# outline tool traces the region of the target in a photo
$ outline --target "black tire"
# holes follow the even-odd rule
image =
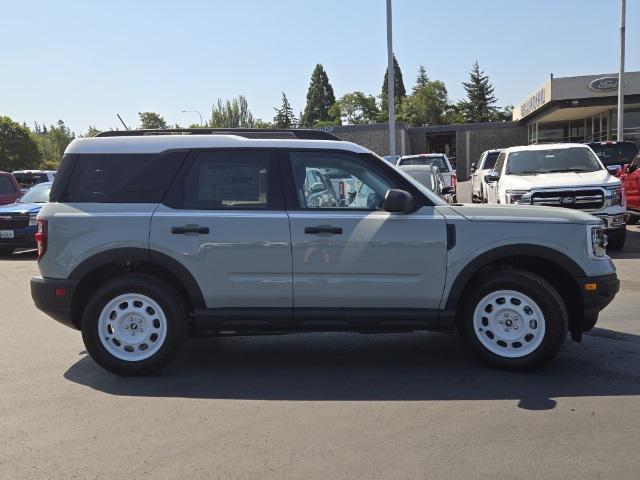
[[[12,247],[0,247],[0,256],[9,256],[13,254],[14,250],[14,248]]]
[[[111,372],[124,376],[145,375],[155,372],[165,366],[173,359],[186,335],[187,331],[188,314],[184,301],[173,288],[160,279],[152,276],[141,274],[132,274],[116,278],[99,287],[91,296],[85,308],[82,318],[82,337],[86,348],[91,357],[102,367]],[[163,345],[151,357],[138,361],[130,361],[117,358],[106,349],[99,338],[99,317],[101,312],[110,301],[123,294],[141,294],[155,301],[163,311],[166,321],[166,334]]]
[[[607,232],[608,242],[607,249],[612,250],[619,250],[623,248],[626,240],[626,228],[624,229]]]
[[[568,316],[565,304],[555,288],[540,276],[525,271],[512,269],[496,272],[478,279],[465,290],[463,298],[468,299],[462,307],[458,320],[459,330],[463,339],[475,354],[487,363],[493,366],[510,370],[528,370],[542,366],[556,356],[567,334],[568,322]],[[473,317],[475,309],[484,297],[499,290],[511,290],[524,294],[534,301],[540,309],[545,319],[545,331],[540,344],[536,349],[527,355],[519,357],[510,357],[502,356],[492,352],[481,343],[475,330]]]
[[[633,214],[629,214],[627,218],[627,224],[630,225],[636,225],[640,220],[640,216],[635,215]]]

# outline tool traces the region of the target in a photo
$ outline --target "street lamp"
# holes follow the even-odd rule
[[[388,86],[388,106],[389,128],[389,155],[393,158],[396,153],[396,147],[395,142],[396,138],[395,131],[395,108],[394,101],[395,97],[394,86],[393,51],[392,44],[392,13],[391,0],[386,0],[387,26],[387,39],[388,61],[388,70],[387,74]]]
[[[620,25],[620,52],[618,80],[618,101],[617,124],[617,141],[624,141],[624,81],[625,57],[625,34],[626,0],[621,0]]]
[[[200,121],[200,125],[202,128],[203,124],[203,119],[201,113],[197,110],[182,110],[181,113],[196,113],[199,115]]]

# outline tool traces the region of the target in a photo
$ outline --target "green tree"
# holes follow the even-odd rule
[[[57,169],[65,150],[71,141],[75,138],[75,134],[71,131],[61,119],[55,124],[48,127],[43,124],[41,129],[37,125],[32,136],[37,144],[41,159],[41,167],[45,169]]]
[[[262,120],[263,119],[259,118],[255,120],[254,127],[254,128],[267,129],[275,128],[274,124],[270,122]]]
[[[429,81],[424,85],[416,88],[413,94],[404,98],[399,107],[398,118],[413,126],[438,125],[443,123],[448,105],[448,99],[446,85],[441,81],[437,80],[435,81]]]
[[[502,109],[498,108],[492,109],[491,121],[497,122],[508,121],[512,121],[513,116],[513,112],[514,106],[512,105],[508,105]]]
[[[337,118],[345,118],[348,124],[365,124],[375,120],[380,113],[377,107],[375,98],[371,95],[367,95],[360,91],[355,91],[344,95],[334,104],[330,110],[330,114]]]
[[[83,137],[94,137],[99,133],[102,131],[98,129],[94,126],[90,125],[87,131],[84,135],[80,135]]]
[[[307,127],[314,127],[317,122],[323,122],[336,120],[329,115],[329,110],[336,100],[333,89],[330,83],[326,72],[321,64],[317,64],[312,74],[306,98],[307,103],[300,119],[300,125]]]
[[[280,108],[274,108],[276,114],[273,119],[276,128],[295,128],[298,124],[298,120],[295,116],[292,108],[284,92],[282,92],[282,103]]]
[[[412,90],[414,94],[421,88],[427,86],[430,80],[423,65],[420,65],[419,68],[418,74],[416,80],[416,82]]]
[[[443,122],[446,124],[456,124],[465,123],[465,118],[464,113],[466,109],[466,102],[461,101],[454,104],[449,104],[444,114]]]
[[[491,120],[496,98],[494,95],[494,87],[492,86],[488,76],[481,70],[477,60],[471,68],[469,82],[462,82],[467,94],[467,99],[464,105],[464,115],[466,121],[477,123],[480,122],[486,122]]]
[[[402,73],[394,53],[393,58],[394,80],[394,98],[396,107],[400,104],[402,100],[406,95],[406,90],[404,85]],[[381,102],[381,106],[379,120],[382,121],[388,121],[388,69],[385,71],[380,98]]]
[[[167,124],[164,118],[155,112],[138,112],[139,117],[140,121],[140,129],[164,129],[168,128]]]
[[[11,171],[22,169],[27,169],[36,168],[40,166],[42,159],[38,145],[28,128],[24,127],[7,116],[0,116],[0,170]]]
[[[217,104],[213,106],[210,120],[206,126],[213,128],[253,128],[255,125],[255,120],[248,106],[248,102],[244,96],[240,95],[236,98],[227,100],[223,103],[221,99],[218,99]]]

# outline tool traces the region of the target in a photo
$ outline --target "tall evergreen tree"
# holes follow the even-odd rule
[[[336,100],[333,89],[330,83],[327,75],[322,65],[317,63],[312,74],[310,83],[306,98],[307,102],[303,113],[300,120],[301,125],[307,127],[312,127],[318,122],[324,122],[332,120],[329,114],[329,110]]]
[[[396,106],[400,104],[402,99],[406,96],[406,90],[404,85],[402,73],[394,53],[393,57],[394,79],[394,97]],[[380,121],[388,121],[388,69],[385,71],[380,98],[381,100],[381,106]]]
[[[414,94],[422,88],[427,86],[430,80],[423,65],[420,65],[418,73],[415,84],[412,90]]]
[[[494,87],[492,86],[488,76],[481,70],[476,60],[470,72],[470,77],[468,82],[462,82],[467,94],[467,99],[464,103],[464,115],[466,121],[477,123],[490,121],[494,112],[494,105],[497,100],[494,94]]]
[[[280,108],[274,108],[276,114],[273,119],[276,128],[295,128],[297,125],[297,119],[294,114],[291,106],[284,92],[282,92],[282,103]]]

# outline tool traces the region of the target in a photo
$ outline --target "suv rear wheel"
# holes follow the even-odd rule
[[[117,278],[108,282],[99,288],[91,297],[85,309],[82,320],[82,337],[88,352],[97,363],[107,370],[122,375],[141,375],[153,372],[163,367],[173,358],[186,334],[187,313],[183,301],[174,289],[158,278],[135,274]]]
[[[522,270],[505,270],[480,279],[469,290],[469,299],[464,308],[460,321],[460,331],[466,342],[477,355],[492,365],[507,369],[524,370],[541,366],[554,357],[563,343],[567,330],[568,317],[565,304],[553,286],[537,275]]]

